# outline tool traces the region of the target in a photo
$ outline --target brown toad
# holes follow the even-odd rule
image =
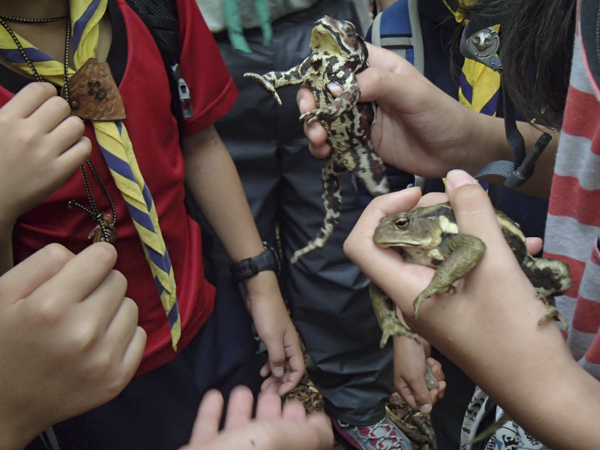
[[[452,208],[449,203],[445,203],[394,214],[382,218],[374,234],[374,242],[381,247],[396,247],[406,261],[428,266],[436,269],[433,279],[424,291],[420,293],[414,302],[414,310],[416,318],[422,302],[435,295],[454,292],[453,283],[471,271],[483,256],[486,246],[479,238],[459,233]],[[534,257],[527,252],[524,236],[517,224],[500,211],[496,211],[496,217],[506,240],[520,264],[522,269],[533,285],[540,299],[544,301],[547,311],[537,324],[541,325],[551,318],[557,318],[566,328],[566,321],[559,314],[554,304],[554,296],[563,294],[572,286],[569,266],[561,261]],[[391,335],[402,335],[418,339],[417,335],[410,330],[397,319],[395,307],[387,295],[375,285],[371,284],[370,291],[375,311],[383,333],[381,345],[385,344]]]

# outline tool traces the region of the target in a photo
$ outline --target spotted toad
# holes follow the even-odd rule
[[[322,197],[326,213],[324,221],[319,232],[305,247],[295,252],[291,260],[294,264],[301,256],[324,245],[339,222],[342,195],[338,175],[347,169],[364,183],[371,195],[375,196],[387,193],[389,189],[382,161],[374,152],[371,141],[371,130],[376,117],[376,105],[372,103],[357,103],[361,93],[355,75],[367,68],[368,51],[364,41],[351,22],[336,20],[326,16],[317,21],[312,29],[310,42],[311,54],[299,65],[285,72],[269,72],[263,75],[248,73],[244,75],[254,80],[282,105],[276,89],[284,86],[305,83],[311,88],[318,108],[300,115],[300,120],[319,121],[328,133],[328,141],[332,150],[322,173],[323,192]],[[336,99],[326,86],[330,83],[337,83],[344,91]]]

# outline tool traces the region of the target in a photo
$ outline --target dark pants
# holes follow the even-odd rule
[[[133,379],[121,394],[108,403],[84,414],[54,426],[61,450],[97,449],[102,450],[120,449],[125,450],[163,450],[176,449],[188,442],[201,398],[206,391],[212,388],[219,389],[227,399],[232,388],[241,384],[249,386],[255,394],[259,392],[261,381],[259,374],[261,364],[256,355],[255,342],[252,335],[250,319],[237,287],[221,275],[217,285],[217,294],[214,311],[202,329],[192,341],[174,360],[159,368]],[[45,449],[38,437],[28,449]]]
[[[358,23],[352,2],[348,0],[321,0],[307,10],[287,15],[273,23],[273,39],[270,46],[264,47],[261,29],[244,31],[253,53],[247,54],[232,49],[224,32],[215,36],[222,54],[240,92],[238,100],[230,112],[215,126],[235,161],[262,238],[274,244],[279,226],[284,257],[280,280],[285,299],[289,302],[292,316],[310,355],[308,370],[311,378],[324,397],[326,410],[345,422],[355,425],[371,425],[385,415],[384,405],[393,389],[391,348],[379,349],[380,332],[367,291],[368,279],[343,255],[342,244],[363,210],[348,172],[341,176],[343,198],[340,224],[324,247],[307,254],[291,267],[289,261],[293,252],[303,247],[318,231],[325,215],[321,198],[322,186],[320,175],[325,161],[312,157],[308,150],[295,98],[299,85],[278,89],[284,106],[278,106],[274,99],[251,80],[242,77],[245,72],[265,73],[274,70],[286,70],[298,64],[310,54],[309,37],[314,22],[326,14],[337,19],[348,19]],[[225,257],[217,264],[225,269],[230,262]]]

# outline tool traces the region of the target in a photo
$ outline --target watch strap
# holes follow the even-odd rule
[[[241,261],[239,263],[235,263],[230,266],[230,271],[232,276],[235,281],[239,281],[252,276],[260,272],[267,270],[273,270],[278,272],[280,266],[278,256],[274,248],[264,243],[265,247],[264,251],[258,255]]]

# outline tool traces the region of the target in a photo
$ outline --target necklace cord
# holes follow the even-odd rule
[[[94,177],[107,199],[111,208],[112,216],[110,223],[105,223],[105,218],[106,214],[102,213],[98,210],[84,165],[81,165],[80,168],[86,193],[91,206],[91,210],[85,207],[72,199],[68,204],[69,208],[77,207],[90,215],[97,224],[101,231],[100,241],[114,243],[116,236],[116,223],[117,217],[115,205],[105,185],[96,170],[89,157],[86,161]],[[44,82],[21,43],[19,39],[7,22],[10,21],[24,23],[40,24],[67,20],[65,43],[64,66],[64,87],[65,99],[69,105],[69,56],[71,36],[71,24],[70,15],[43,19],[30,19],[0,15],[0,23],[10,35],[26,63],[29,67],[37,82]]]

